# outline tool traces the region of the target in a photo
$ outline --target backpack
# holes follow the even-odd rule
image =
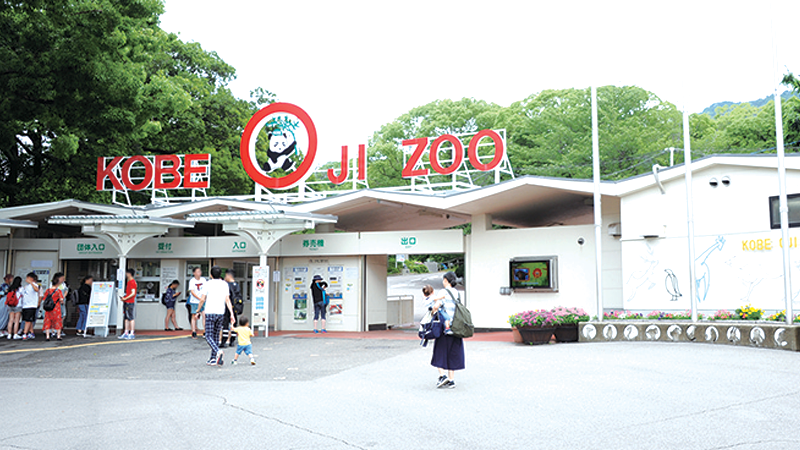
[[[233,282],[229,283],[229,292],[232,305],[235,314],[239,315],[243,313],[244,304],[240,288],[238,282]]]
[[[79,301],[79,297],[78,290],[73,290],[67,295],[69,295],[69,299],[70,303],[74,306],[77,306]]]
[[[19,300],[17,296],[15,291],[12,291],[7,294],[6,299],[6,305],[9,307],[17,307]]]
[[[46,296],[42,304],[42,308],[46,311],[49,312],[54,310],[56,305],[56,303],[53,297],[56,291],[56,289],[52,289]]]
[[[163,294],[161,298],[161,303],[166,306],[169,300],[171,300],[171,294],[168,289],[168,291]]]
[[[469,338],[473,336],[474,332],[474,326],[472,322],[471,313],[459,300],[458,298],[454,298],[452,294],[449,290],[445,289],[450,296],[454,301],[456,305],[455,313],[451,322],[451,326],[450,328],[454,337],[463,338]]]

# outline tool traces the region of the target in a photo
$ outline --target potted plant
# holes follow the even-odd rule
[[[530,310],[513,315],[508,319],[511,326],[517,328],[524,343],[534,345],[545,344],[549,342],[555,330],[556,321],[555,317],[551,311],[543,310]]]
[[[568,308],[560,306],[555,308],[551,311],[555,317],[556,329],[554,334],[557,342],[577,342],[579,337],[578,332],[578,323],[588,321],[590,316],[582,308],[570,307]]]

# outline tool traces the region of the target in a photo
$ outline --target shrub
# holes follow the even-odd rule
[[[612,311],[610,312],[604,312],[603,317],[608,320],[614,320],[635,319],[642,319],[643,315],[640,313],[636,313],[629,311]]]
[[[556,319],[554,315],[551,311],[543,310],[532,310],[530,311],[520,312],[509,317],[508,322],[513,327],[540,327],[542,328],[556,325]]]
[[[589,316],[584,309],[573,307],[565,307],[559,306],[550,311],[555,315],[556,325],[576,324],[579,322],[584,322],[589,320]]]
[[[736,314],[740,318],[746,320],[760,320],[764,313],[764,310],[752,307],[750,304],[744,306],[737,309]]]
[[[718,310],[718,311],[714,313],[715,314],[709,318],[712,320],[734,320],[735,316],[730,312],[726,310]]]

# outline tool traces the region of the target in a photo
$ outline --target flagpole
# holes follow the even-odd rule
[[[684,105],[683,118],[683,130],[684,146],[685,168],[685,179],[687,203],[687,235],[689,258],[689,289],[691,316],[693,322],[698,322],[698,308],[697,289],[695,267],[695,245],[692,184],[692,168],[691,145],[689,123],[689,115]]]
[[[785,155],[782,116],[781,98],[779,91],[779,75],[777,51],[777,43],[775,39],[774,22],[771,27],[774,65],[773,74],[776,138],[778,163],[779,187],[779,207],[781,231],[781,244],[782,250],[786,322],[790,326],[793,322],[793,304],[791,280],[791,269],[789,232],[788,205],[786,185]]]
[[[602,216],[600,186],[600,164],[599,147],[597,94],[595,85],[590,87],[592,108],[591,112],[592,122],[592,150],[593,172],[593,186],[594,190],[593,195],[594,222],[595,240],[596,278],[596,296],[598,316],[599,321],[603,321],[603,302],[602,279]]]

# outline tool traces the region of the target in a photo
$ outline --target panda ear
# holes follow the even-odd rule
[[[270,131],[269,133],[268,131],[268,138],[271,139],[273,135],[274,134]]]

